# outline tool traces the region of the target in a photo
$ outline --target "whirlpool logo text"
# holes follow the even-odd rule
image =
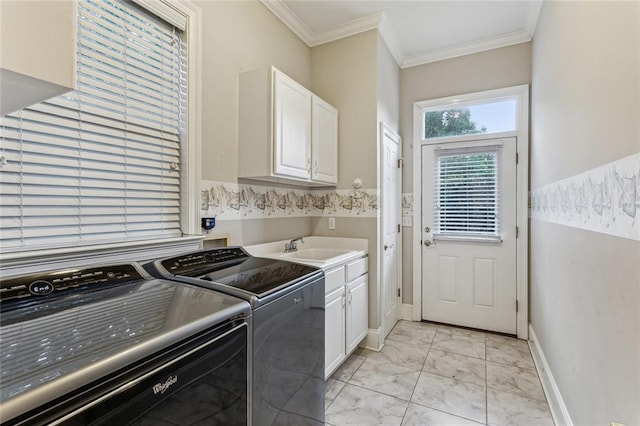
[[[164,394],[169,388],[171,386],[178,382],[177,381],[177,376],[169,376],[165,382],[163,383],[158,383],[154,385],[152,389],[155,395],[156,394]]]

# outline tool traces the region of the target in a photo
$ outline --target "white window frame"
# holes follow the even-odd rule
[[[201,230],[199,205],[201,170],[201,133],[202,99],[201,95],[202,79],[202,13],[200,8],[189,0],[134,0],[137,4],[170,23],[186,22],[185,32],[188,56],[187,82],[188,86],[187,121],[186,125],[187,139],[182,145],[181,162],[180,166],[183,173],[181,177],[181,225],[184,234],[182,237],[93,245],[55,249],[32,250],[8,253],[0,253],[0,268],[3,277],[51,269],[78,267],[94,264],[98,262],[103,263],[150,260],[173,254],[178,250],[197,249],[203,237]],[[77,11],[73,21],[77,24]],[[76,61],[74,52],[74,65]]]
[[[529,331],[528,298],[528,227],[529,149],[529,84],[521,85],[436,99],[413,102],[413,177],[414,204],[412,241],[413,245],[413,321],[420,321],[422,317],[421,309],[422,305],[422,232],[421,201],[419,196],[422,192],[422,160],[421,156],[422,146],[427,145],[461,142],[483,139],[498,139],[516,137],[518,158],[517,171],[517,180],[516,223],[519,233],[516,243],[516,297],[518,305],[517,317],[517,338],[527,339]],[[477,104],[507,98],[516,98],[516,131],[475,134],[424,139],[424,111],[440,108],[444,109],[470,103]]]

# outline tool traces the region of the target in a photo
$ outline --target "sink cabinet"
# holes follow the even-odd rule
[[[243,178],[308,186],[334,186],[337,182],[337,170],[338,114],[335,108],[274,67],[269,67],[239,74],[239,115],[238,140],[239,150],[238,165],[239,177]]]
[[[367,334],[368,328],[368,258],[365,256],[325,271],[325,379],[329,377],[348,357],[357,347]]]

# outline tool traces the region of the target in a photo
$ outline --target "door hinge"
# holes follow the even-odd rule
[[[397,168],[402,168],[403,164],[403,158],[398,158],[397,163]]]
[[[519,303],[517,299],[516,302],[516,312],[519,312]]]
[[[519,227],[516,227],[516,238],[519,238]]]
[[[397,224],[397,232],[400,233],[401,231],[401,225],[399,224]]]
[[[397,297],[400,297],[401,296],[401,292],[400,288],[397,288]]]
[[[519,155],[516,151],[516,164],[520,163],[519,162]]]

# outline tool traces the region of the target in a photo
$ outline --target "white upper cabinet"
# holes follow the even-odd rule
[[[273,103],[274,137],[273,141],[274,153],[274,174],[279,175],[300,178],[307,180],[311,178],[312,120],[312,94],[305,88],[281,72],[274,72],[274,98]]]
[[[314,95],[313,98],[312,110],[313,118],[312,123],[313,157],[312,173],[311,178],[316,181],[323,182],[330,184],[337,184],[338,166],[338,111],[332,106],[320,98]]]
[[[239,92],[238,167],[239,177],[244,178],[309,186],[328,186],[337,184],[337,110],[301,85],[275,68],[271,67],[247,72],[239,75]]]
[[[2,95],[0,114],[4,115],[63,93],[73,89],[75,82],[75,40],[76,28],[75,24],[77,5],[75,1],[0,1],[0,38],[2,42],[2,53],[0,57],[0,87]]]

